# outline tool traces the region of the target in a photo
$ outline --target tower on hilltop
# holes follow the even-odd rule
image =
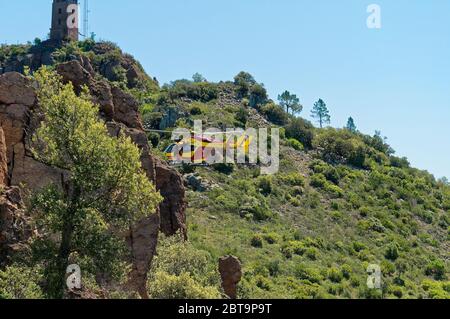
[[[50,39],[58,41],[67,40],[72,40],[77,41],[79,34],[79,24],[78,26],[79,18],[78,16],[79,12],[78,8],[79,8],[77,0],[53,0],[52,13],[52,22],[50,35]]]

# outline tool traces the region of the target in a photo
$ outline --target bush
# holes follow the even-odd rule
[[[196,115],[200,115],[202,114],[202,110],[201,107],[197,106],[193,106],[192,108],[191,106],[190,113],[190,114],[195,116]]]
[[[281,264],[280,260],[273,260],[268,263],[267,268],[269,271],[270,276],[275,277],[277,277],[281,271],[280,262]]]
[[[352,273],[352,269],[349,265],[346,264],[342,265],[341,270],[341,271],[343,278],[348,279],[346,280],[350,279]]]
[[[247,110],[243,107],[239,107],[239,109],[235,116],[236,120],[243,128],[246,126],[248,119],[248,114]]]
[[[7,299],[40,299],[44,297],[43,293],[38,284],[42,276],[36,271],[27,267],[17,266],[6,267],[5,271],[0,271],[0,297]]]
[[[262,248],[263,246],[263,240],[261,236],[262,235],[257,234],[253,236],[251,240],[251,246],[255,248]]]
[[[317,259],[318,251],[316,248],[312,247],[308,248],[305,252],[305,256],[309,259],[311,260],[315,260]]]
[[[212,165],[213,169],[221,173],[226,175],[230,175],[234,172],[235,166],[234,164],[220,163]]]
[[[192,244],[185,241],[181,235],[169,237],[160,237],[158,244],[158,253],[155,257],[150,270],[148,284],[149,290],[149,294],[152,298],[171,299],[216,298],[220,298],[219,287],[220,278],[216,272],[216,264],[208,252],[194,248]]]
[[[314,137],[314,126],[310,122],[305,120],[301,118],[296,118],[291,120],[291,121],[285,128],[287,138],[292,138],[297,140],[303,144],[307,148],[312,148],[313,141]]]
[[[328,279],[335,283],[339,283],[343,280],[343,276],[342,272],[338,269],[334,267],[333,267],[329,269],[328,270],[327,275]]]
[[[422,288],[427,292],[428,296],[428,298],[435,299],[450,299],[450,284],[448,281],[447,283],[437,282],[430,280],[424,280],[422,283]]]
[[[324,175],[320,173],[321,174],[314,174],[311,178],[310,185],[316,188],[324,188],[327,183],[327,181]]]
[[[160,142],[160,137],[158,133],[148,133],[148,138],[150,142],[153,147],[153,148],[157,148]]]
[[[273,187],[272,177],[270,176],[263,176],[258,179],[258,187],[260,191],[263,195],[268,195],[272,193]]]
[[[263,115],[265,115],[269,121],[277,125],[285,125],[288,121],[288,116],[281,107],[273,103],[270,103],[263,107],[261,111]]]
[[[295,173],[280,175],[280,179],[283,183],[288,185],[291,186],[301,186],[301,187],[305,185],[305,181],[303,176],[299,173],[295,172]]]
[[[282,254],[287,258],[291,258],[294,254],[296,255],[303,256],[307,249],[303,243],[299,241],[290,241],[290,242],[284,245],[281,249]]]
[[[254,78],[251,74],[250,74],[246,72],[240,72],[239,74],[235,76],[234,81],[235,86],[236,84],[236,89],[238,97],[241,98],[247,97],[249,93],[250,88],[257,83],[256,82]]]
[[[432,276],[437,280],[441,280],[445,279],[446,275],[445,277],[446,271],[445,262],[441,260],[434,260],[429,263],[426,268],[425,273],[428,276]]]
[[[395,261],[399,256],[399,248],[398,244],[394,243],[393,243],[389,245],[385,253],[385,257],[389,260]]]
[[[175,100],[181,98],[187,98],[191,99],[195,101],[208,102],[217,98],[218,96],[218,89],[216,84],[205,82],[196,83],[186,80],[177,80],[168,85],[163,86],[163,89],[167,91],[168,95],[171,100]]]
[[[149,292],[149,296],[154,299],[219,299],[221,295],[218,289],[212,286],[203,286],[195,280],[187,273],[182,273],[178,276],[169,274],[163,271],[157,271],[152,279],[148,281]]]
[[[316,138],[313,144],[317,149],[320,156],[325,162],[332,164],[350,164],[362,168],[364,165],[366,157],[366,151],[364,143],[347,130],[339,130],[331,128],[327,128],[320,133]]]
[[[304,147],[302,143],[295,139],[291,138],[292,139],[288,139],[287,144],[289,146],[293,148],[298,151],[303,151],[304,149]]]
[[[160,129],[160,125],[163,118],[163,114],[160,112],[146,112],[148,113],[143,113],[142,116],[143,124],[145,129]]]
[[[255,84],[255,85],[251,87],[250,91],[249,102],[249,106],[257,109],[261,106],[267,103],[268,99],[268,97],[266,89],[260,84]]]
[[[308,268],[301,264],[300,264],[296,266],[295,271],[296,277],[301,280],[306,280],[312,283],[319,283],[321,282],[323,278],[319,271],[319,270],[312,268]]]
[[[324,175],[328,181],[329,181],[337,185],[338,185],[341,178],[339,171],[334,167],[324,162],[319,160],[314,160],[310,166],[310,168],[316,173],[320,173]]]

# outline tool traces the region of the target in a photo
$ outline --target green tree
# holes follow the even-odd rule
[[[206,82],[206,78],[205,78],[199,73],[195,73],[192,78],[195,83],[197,83]]]
[[[281,106],[285,109],[287,113],[296,114],[301,113],[302,109],[303,111],[303,107],[300,103],[300,102],[299,98],[294,94],[292,94],[288,91],[286,91],[277,97],[279,101]]]
[[[249,93],[251,88],[257,83],[252,75],[246,72],[241,71],[238,75],[236,75],[234,79],[234,83],[237,87],[237,93],[239,97],[244,98],[242,97],[247,97]]]
[[[350,116],[347,122],[346,129],[354,133],[355,132],[357,131],[357,127],[356,126],[353,118],[351,117]]]
[[[317,119],[318,122],[320,126],[322,129],[324,124],[330,124],[330,122],[331,118],[329,114],[329,111],[325,103],[322,99],[319,99],[314,105],[312,112],[312,117],[316,119]]]
[[[285,127],[285,133],[287,138],[293,138],[301,142],[305,147],[310,148],[312,147],[314,136],[314,128],[311,122],[299,117],[292,119],[290,123]]]
[[[256,84],[252,86],[250,90],[249,105],[254,108],[258,108],[263,105],[267,103],[268,99],[267,91],[266,90],[262,84]]]
[[[115,234],[128,230],[138,220],[154,213],[161,197],[142,169],[140,159],[140,151],[130,138],[122,134],[118,137],[110,137],[106,125],[98,117],[98,108],[93,105],[85,88],[79,97],[74,92],[72,84],[63,85],[59,76],[45,67],[35,73],[40,110],[45,117],[33,137],[33,155],[40,161],[61,170],[61,186],[50,185],[34,196],[33,209],[42,234],[47,235],[36,244],[41,249],[46,268],[47,293],[49,297],[60,298],[64,295],[65,273],[69,261],[82,262],[92,266],[92,273],[113,274],[115,270],[125,268],[120,264],[124,259],[126,250],[122,240]],[[55,241],[55,233],[60,239]]]

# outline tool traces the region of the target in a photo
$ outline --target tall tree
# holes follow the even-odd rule
[[[346,129],[352,132],[356,132],[357,131],[357,127],[356,126],[353,118],[351,117],[349,117],[349,118],[346,125]]]
[[[93,105],[86,88],[79,97],[74,92],[72,84],[63,85],[59,76],[45,67],[34,74],[38,87],[38,100],[44,119],[33,137],[33,154],[40,161],[61,170],[61,186],[51,184],[34,196],[33,207],[35,216],[43,235],[38,241],[37,247],[44,247],[41,257],[46,265],[47,293],[50,298],[60,298],[64,295],[65,285],[65,272],[70,260],[83,266],[83,273],[112,275],[119,269],[126,269],[124,265],[126,252],[124,241],[115,235],[129,230],[136,221],[154,213],[161,197],[142,169],[140,159],[140,151],[130,138],[123,135],[116,137],[110,137],[106,125],[98,117],[98,108]]]
[[[205,78],[199,73],[195,73],[192,78],[195,83],[197,83],[206,82],[206,78]]]
[[[239,74],[234,77],[234,84],[236,85],[237,89],[237,93],[238,97],[242,98],[247,97],[252,87],[257,84],[257,83],[253,76],[247,72],[241,71]]]
[[[321,99],[319,99],[314,105],[311,116],[317,120],[322,129],[324,124],[330,124],[331,118],[330,114],[329,116],[329,111],[327,107],[325,102]]]
[[[281,106],[285,109],[287,113],[296,114],[301,113],[302,109],[303,111],[303,107],[300,103],[299,98],[294,94],[292,94],[288,91],[286,91],[277,97]]]

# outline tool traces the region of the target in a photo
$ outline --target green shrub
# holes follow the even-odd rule
[[[190,114],[195,116],[196,115],[201,115],[203,113],[201,107],[200,107],[196,105],[195,104],[192,108],[191,106],[190,113]]]
[[[263,246],[263,239],[261,235],[257,234],[253,236],[251,240],[251,246],[255,248],[262,248]]]
[[[218,96],[218,90],[217,85],[212,83],[204,82],[197,83],[186,80],[177,80],[168,85],[163,86],[163,89],[167,92],[170,99],[175,100],[181,98],[187,98],[191,99],[195,101],[208,102],[217,98]]]
[[[326,183],[324,189],[328,192],[337,197],[343,197],[344,193],[344,192],[339,186],[328,183]]]
[[[305,256],[309,259],[311,260],[315,260],[317,259],[318,251],[316,248],[312,247],[308,248],[307,248],[305,252]]]
[[[346,264],[342,265],[341,270],[341,271],[343,278],[347,279],[347,280],[351,278],[352,273],[352,269],[349,265]]]
[[[276,277],[280,274],[281,270],[281,265],[280,267],[281,261],[277,259],[278,260],[273,260],[268,263],[267,268],[269,271],[270,276],[275,277]]]
[[[298,186],[302,187],[305,186],[305,181],[303,176],[299,173],[295,172],[296,173],[285,174],[279,175],[279,179],[285,184],[289,185],[290,186]]]
[[[450,282],[442,283],[444,282],[438,282],[430,280],[424,280],[422,283],[422,288],[426,291],[428,295],[427,297],[431,299],[450,299]]]
[[[255,284],[258,288],[268,291],[270,291],[272,286],[271,281],[267,278],[260,275],[259,275],[254,278]]]
[[[222,297],[217,287],[210,286],[203,286],[194,279],[187,273],[182,273],[178,276],[169,274],[163,271],[157,271],[148,283],[149,296],[154,299],[218,299]]]
[[[314,268],[308,268],[301,264],[298,264],[295,269],[295,273],[297,278],[301,280],[306,280],[312,283],[320,283],[323,279],[322,274],[321,276],[320,271]]]
[[[272,245],[278,242],[279,236],[275,233],[269,233],[264,235],[264,238],[267,243]]]
[[[304,147],[302,143],[295,139],[292,138],[287,140],[287,145],[298,151],[303,151],[304,149]]]
[[[296,118],[291,120],[291,121],[285,128],[287,138],[292,138],[297,140],[303,144],[305,148],[312,148],[312,144],[314,137],[314,126],[310,122],[305,120],[301,118]]]
[[[272,193],[273,189],[273,184],[272,177],[270,176],[261,176],[258,180],[258,187],[261,193],[265,195],[268,195]]]
[[[215,163],[212,167],[217,171],[221,173],[226,175],[230,175],[234,172],[235,166],[234,164],[220,163],[216,164]]]
[[[142,116],[143,124],[146,129],[159,129],[160,127],[161,122],[163,118],[163,114],[159,112],[146,112],[148,113],[143,113]]]
[[[251,87],[256,84],[254,77],[250,74],[246,72],[240,72],[239,74],[234,77],[234,83],[236,87],[237,97],[242,98],[247,97],[249,93]]]
[[[327,163],[336,164],[350,164],[362,168],[366,158],[366,151],[364,143],[352,133],[347,130],[339,130],[331,128],[326,129],[321,131],[314,141],[314,146],[319,152],[320,157]]]
[[[437,259],[432,261],[428,264],[426,268],[425,273],[427,276],[432,276],[437,280],[441,280],[445,279],[446,269],[445,262],[441,260]]]
[[[399,248],[398,244],[394,243],[391,243],[386,250],[385,255],[386,258],[390,260],[395,261],[399,256]]]
[[[250,88],[249,105],[250,107],[254,108],[258,108],[263,105],[267,103],[268,99],[267,91],[266,90],[263,85],[259,84],[255,84]]]
[[[281,251],[284,256],[289,259],[290,257],[291,259],[294,254],[296,255],[303,256],[307,248],[302,242],[298,241],[291,241],[281,247]]]
[[[160,142],[160,137],[158,133],[148,133],[148,137],[149,141],[153,147],[153,148],[157,148]]]
[[[159,239],[158,246],[158,253],[154,258],[148,277],[148,286],[150,298],[175,299],[214,298],[220,298],[219,287],[220,278],[216,271],[216,262],[208,252],[197,249],[189,242],[185,241],[181,234],[176,236],[168,237],[163,236]]]
[[[0,296],[5,299],[40,299],[44,297],[43,293],[38,283],[42,279],[42,275],[34,269],[16,265],[7,268],[0,272]]]
[[[249,118],[248,111],[243,107],[239,107],[239,109],[235,116],[236,120],[241,127],[244,128],[246,125],[248,121],[248,116]]]
[[[287,115],[281,107],[273,103],[270,103],[266,105],[261,109],[261,113],[266,116],[269,121],[277,125],[285,125],[288,121],[288,117]]]
[[[340,283],[343,279],[343,275],[341,271],[335,267],[331,267],[333,268],[328,269],[327,274],[328,279],[335,283]]]
[[[338,185],[341,178],[339,171],[334,167],[324,162],[319,160],[315,160],[310,164],[310,168],[316,173],[320,173],[324,175],[328,181],[329,181],[337,185]]]
[[[327,186],[327,181],[324,175],[320,173],[321,174],[314,174],[311,178],[310,185],[316,188],[324,188],[326,184]]]
[[[254,208],[251,213],[252,213],[255,220],[258,221],[265,221],[273,218],[275,216],[274,215],[266,205],[259,205],[255,207]]]

